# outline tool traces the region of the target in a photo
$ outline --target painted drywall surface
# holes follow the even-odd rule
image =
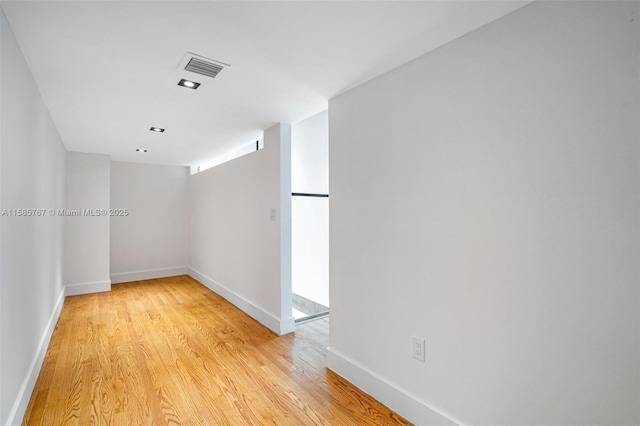
[[[270,143],[279,147],[279,193],[280,201],[279,206],[280,210],[275,215],[277,221],[279,212],[280,242],[279,246],[280,256],[280,291],[279,295],[280,303],[279,317],[281,326],[278,334],[285,334],[294,331],[295,326],[292,311],[292,200],[290,195],[292,191],[291,160],[291,125],[280,123],[264,132],[263,144]],[[270,219],[274,216],[270,210]]]
[[[479,30],[330,101],[331,251],[331,347],[415,399],[467,424],[639,424],[638,412],[639,154],[638,2],[536,2]],[[426,337],[426,364],[411,359],[411,336]]]
[[[66,194],[66,210],[79,212],[80,216],[66,216],[65,245],[65,285],[86,285],[94,283],[104,283],[109,281],[110,210],[110,160],[108,156],[73,152],[67,152]]]
[[[329,307],[329,230],[328,226],[329,202],[328,198],[312,198],[296,196],[292,198],[292,288],[294,293]],[[328,174],[328,112],[324,111],[297,123],[292,126],[291,149],[292,193],[328,194],[329,185]]]
[[[291,312],[290,277],[288,284],[288,303],[286,293],[286,249],[283,257],[281,250],[288,242],[282,240],[282,235],[286,236],[288,226],[290,239],[290,212],[281,212],[290,196],[282,200],[281,193],[291,192],[290,175],[281,182],[282,174],[290,169],[290,126],[278,125],[265,131],[263,149],[193,175],[189,177],[190,250],[189,255],[190,267],[279,322],[290,320]],[[275,218],[271,221],[271,209],[275,209]],[[264,324],[264,319],[256,318]]]
[[[328,137],[328,111],[324,111],[291,126],[292,137],[291,158],[292,192],[307,193],[316,193],[327,194],[329,190],[329,175],[328,158],[329,154]]]
[[[2,48],[3,30],[5,19],[4,13],[0,8],[0,86],[0,100],[2,99],[2,60]],[[3,304],[2,291],[3,286],[2,281],[2,222],[0,219],[0,320],[3,320],[2,309]],[[3,339],[4,335],[0,328],[0,401],[3,401],[3,371],[2,353]],[[2,106],[0,101],[0,165],[1,165],[2,158],[1,154],[2,148],[1,139],[2,141]],[[0,423],[1,425],[5,416],[3,415],[4,411],[2,404],[0,402]],[[2,173],[0,173],[0,210],[3,204],[1,195],[2,181]]]
[[[4,13],[0,7],[0,86],[0,100],[2,99],[2,51],[3,28],[6,20]],[[0,219],[0,320],[3,320],[2,309],[3,304],[2,289],[3,288],[2,279],[2,222]],[[3,337],[4,335],[0,328],[0,401],[3,401],[3,367],[2,355]],[[2,157],[1,153],[2,151],[2,106],[0,101],[0,165],[1,165]],[[3,415],[4,411],[2,404],[0,402],[0,423],[1,425],[5,416]],[[0,173],[0,210],[3,204],[1,195],[2,181],[2,173]]]
[[[118,162],[111,162],[111,206],[115,213],[122,214],[111,217],[111,261],[110,272],[113,280],[137,271],[170,271],[176,268],[185,268],[188,264],[189,219],[188,214],[188,184],[189,168],[180,166],[164,166]]]
[[[292,292],[329,308],[330,303],[329,296],[329,202],[328,198],[309,197],[292,197]]]
[[[2,151],[0,201],[0,209],[46,209],[47,215],[31,217],[1,216],[1,267],[0,368],[1,373],[0,424],[20,423],[25,406],[17,407],[25,393],[27,401],[31,392],[28,382],[34,367],[36,376],[40,365],[33,366],[40,347],[47,344],[47,328],[63,290],[63,260],[64,218],[48,215],[48,209],[64,208],[65,188],[65,150],[48,112],[3,12],[0,11],[1,29],[1,49],[0,56],[2,97],[0,107],[2,126],[0,138]]]

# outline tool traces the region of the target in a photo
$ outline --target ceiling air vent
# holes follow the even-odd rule
[[[226,67],[231,65],[188,52],[180,63],[178,68],[212,78],[214,78]]]

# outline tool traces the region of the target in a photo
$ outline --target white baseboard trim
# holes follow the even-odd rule
[[[169,277],[188,274],[188,267],[184,266],[179,267],[163,268],[160,269],[146,270],[130,272],[113,274],[110,275],[111,282],[114,284],[119,283],[152,279]]]
[[[54,330],[61,312],[66,292],[64,287],[59,296],[45,329],[33,359],[7,419],[7,425],[21,424],[30,400],[38,377]]]
[[[68,284],[65,287],[65,296],[71,296],[87,294],[102,292],[107,292],[111,291],[111,283],[110,279],[105,281],[93,282],[86,283]]]
[[[261,307],[248,300],[229,289],[200,272],[190,267],[188,274],[211,290],[225,299],[240,309],[266,327],[278,335],[283,335],[295,331],[295,320],[292,315],[288,318],[279,319]]]
[[[415,424],[427,426],[446,425],[462,425],[462,423],[432,407],[415,396],[410,394],[391,382],[383,378],[354,360],[330,347],[327,350],[327,367],[388,407]]]

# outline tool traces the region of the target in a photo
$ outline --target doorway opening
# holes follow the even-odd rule
[[[325,111],[293,125],[291,135],[292,235],[292,314],[297,324],[328,316],[330,308],[329,301],[329,210],[328,165],[328,113]]]

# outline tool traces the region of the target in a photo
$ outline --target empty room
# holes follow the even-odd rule
[[[309,425],[640,425],[640,1],[27,1],[0,1],[0,425],[106,424]]]

